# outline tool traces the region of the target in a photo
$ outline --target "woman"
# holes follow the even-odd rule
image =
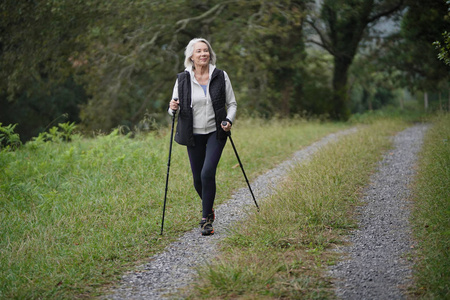
[[[179,110],[178,120],[175,141],[182,145],[186,145],[192,171],[194,186],[202,201],[203,214],[200,224],[202,235],[213,235],[214,231],[212,224],[215,218],[213,207],[216,193],[216,185],[215,178],[217,166],[227,139],[227,134],[230,130],[236,114],[237,105],[231,83],[227,73],[215,67],[216,56],[209,42],[202,38],[197,38],[190,41],[185,50],[185,71],[178,74],[169,108],[169,113]]]

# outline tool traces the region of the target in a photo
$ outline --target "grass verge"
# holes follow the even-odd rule
[[[413,293],[424,299],[450,299],[450,293],[450,114],[438,116],[432,120],[433,126],[429,130],[425,139],[419,160],[419,166],[414,189],[414,207],[412,220],[413,228],[417,243],[417,256],[415,260],[416,265],[414,271],[416,284]]]
[[[92,139],[78,138],[69,143],[28,143],[16,152],[0,151],[0,298],[37,299],[91,298],[102,293],[105,285],[113,283],[126,271],[158,251],[186,231],[196,226],[201,215],[201,204],[192,186],[189,164],[185,148],[174,143],[170,176],[164,235],[159,236],[164,194],[170,131],[166,129],[158,133],[131,139],[114,133]],[[300,120],[263,122],[259,120],[239,120],[233,130],[233,138],[249,179],[271,168],[291,155],[294,151],[319,139],[329,133],[345,128],[344,124],[305,122]],[[218,204],[229,198],[233,190],[246,186],[231,146],[227,145],[219,165],[217,199]]]
[[[361,128],[357,133],[343,137],[337,142],[327,146],[309,161],[296,166],[274,195],[261,202],[261,213],[250,215],[243,224],[238,225],[230,236],[223,243],[223,255],[199,271],[200,279],[193,289],[188,291],[190,299],[316,299],[333,298],[330,280],[325,271],[337,258],[330,249],[337,245],[344,243],[346,233],[357,225],[353,214],[355,206],[358,204],[362,188],[366,186],[370,177],[382,155],[391,145],[391,135],[406,127],[405,122],[372,120],[369,125]]]

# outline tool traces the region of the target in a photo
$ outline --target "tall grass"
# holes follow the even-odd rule
[[[433,119],[433,126],[429,131],[424,142],[420,157],[417,179],[414,188],[414,200],[413,221],[418,253],[415,270],[416,286],[414,292],[424,299],[450,299],[450,293],[450,114],[440,115]]]
[[[28,143],[16,152],[0,151],[0,298],[42,298],[49,299],[72,298],[88,298],[99,294],[106,285],[114,282],[126,271],[155,253],[184,232],[196,226],[201,215],[201,204],[192,186],[189,164],[185,148],[174,143],[164,232],[164,236],[159,236],[166,174],[170,132],[167,128],[157,133],[132,139],[114,133],[93,139],[75,138],[71,143]],[[233,130],[233,138],[250,180],[288,157],[295,151],[330,133],[346,127],[342,124],[306,122],[301,120],[264,122],[260,120],[239,120]],[[226,146],[218,171],[217,204],[230,197],[234,189],[245,186],[233,152],[230,146]]]
[[[308,162],[297,165],[274,195],[261,202],[261,213],[250,215],[244,223],[237,225],[231,236],[226,239],[222,249],[224,254],[199,270],[200,280],[188,294],[191,299],[274,299],[332,298],[330,279],[325,272],[327,266],[334,263],[336,257],[330,249],[345,242],[344,235],[355,226],[354,209],[359,202],[361,189],[368,184],[369,179],[382,155],[391,145],[391,136],[396,132],[406,127],[405,123],[400,121],[381,121],[372,121],[370,126],[361,127],[357,133],[341,138],[339,142],[328,145]]]

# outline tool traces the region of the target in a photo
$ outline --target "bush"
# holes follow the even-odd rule
[[[44,132],[40,133],[38,137],[33,138],[34,143],[35,142],[46,142],[50,141],[55,142],[70,142],[73,138],[75,136],[74,131],[77,127],[74,122],[70,123],[71,122],[67,122],[65,123],[61,123],[54,127],[50,128],[49,132]]]
[[[13,132],[18,123],[13,125],[11,124],[7,126],[2,126],[2,123],[0,123],[0,149],[5,150],[3,149],[10,150],[15,150],[21,146],[22,144],[19,134]]]

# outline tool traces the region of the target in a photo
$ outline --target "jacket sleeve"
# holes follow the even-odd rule
[[[227,73],[224,70],[225,79],[226,99],[227,117],[233,124],[236,116],[237,107],[237,104],[231,82],[229,78]]]
[[[171,100],[173,99],[178,98],[178,79],[177,79],[174,86]],[[170,104],[168,110],[169,115],[173,116],[173,113],[171,109],[170,108]]]

